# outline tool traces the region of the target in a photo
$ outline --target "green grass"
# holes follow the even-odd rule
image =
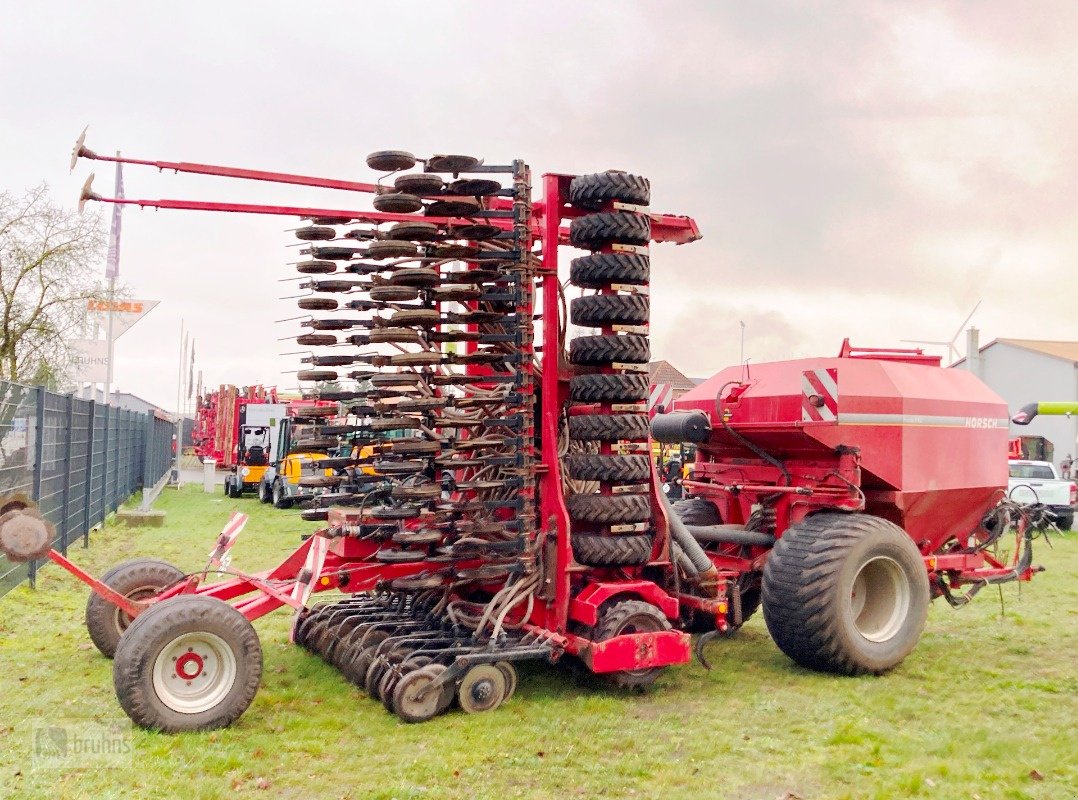
[[[899,669],[882,678],[837,678],[798,669],[776,650],[758,616],[731,640],[711,646],[712,672],[694,664],[668,670],[648,694],[628,695],[608,690],[597,680],[538,665],[523,669],[518,695],[495,713],[467,716],[457,710],[423,725],[403,725],[315,657],[286,643],[289,615],[282,611],[256,623],[266,652],[263,686],[253,705],[233,728],[213,733],[170,736],[130,731],[135,756],[131,765],[50,771],[32,768],[32,726],[128,723],[113,696],[110,663],[90,646],[81,622],[86,590],[55,566],[44,571],[35,592],[21,586],[0,601],[0,797],[205,798],[228,796],[319,798],[758,798],[1050,798],[1078,797],[1075,739],[1078,689],[1078,537],[1072,534],[1050,550],[1041,543],[1035,559],[1049,568],[1030,585],[1004,587],[1006,614],[1001,618],[998,592],[986,589],[974,604],[958,611],[936,602],[920,646]],[[95,535],[90,550],[73,549],[73,560],[99,573],[116,561],[139,554],[166,558],[189,570],[199,567],[231,509],[239,507],[253,515],[235,550],[237,567],[262,568],[293,548],[309,524],[248,499],[230,500],[191,489],[166,493],[157,505],[169,513],[165,528],[131,530],[110,526]]]

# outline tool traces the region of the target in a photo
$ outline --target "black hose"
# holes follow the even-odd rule
[[[742,526],[726,525],[716,525],[712,526],[687,526],[687,530],[697,542],[721,543],[754,546],[772,546],[776,541],[773,535],[763,532],[746,530]]]
[[[780,470],[784,477],[786,486],[791,485],[791,475],[784,463],[779,459],[773,456],[732,429],[722,412],[721,403],[721,397],[726,388],[731,385],[740,385],[740,381],[729,381],[720,387],[715,398],[716,416],[728,434],[741,443],[747,448]]]
[[[667,513],[671,536],[693,568],[691,575],[699,575],[714,571],[715,567],[699,543],[695,540],[674,509],[666,494],[659,493]]]

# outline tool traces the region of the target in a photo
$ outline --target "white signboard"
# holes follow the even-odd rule
[[[109,300],[99,300],[93,299],[88,301],[87,307],[90,312],[102,314],[102,329],[106,328],[104,322],[111,307],[113,314],[113,340],[117,339],[150,311],[158,305],[160,301],[152,300],[113,300],[110,305]]]
[[[82,382],[97,383],[103,383],[107,381],[108,365],[108,343],[104,340],[77,339],[69,342],[69,348],[73,374]]]

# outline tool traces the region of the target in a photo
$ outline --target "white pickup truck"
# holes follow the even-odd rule
[[[1045,461],[1009,460],[1008,494],[1011,500],[1018,503],[1027,504],[1039,503],[1047,506],[1054,515],[1056,524],[1062,531],[1070,530],[1074,527],[1075,507],[1078,503],[1078,485],[1072,480],[1060,478],[1053,464]]]

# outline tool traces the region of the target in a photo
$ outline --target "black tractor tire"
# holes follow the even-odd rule
[[[279,479],[273,482],[272,491],[272,501],[274,508],[283,510],[291,508],[293,504],[293,500],[284,493],[283,485]]]
[[[650,388],[649,377],[645,374],[588,374],[575,376],[570,379],[570,396],[573,401],[583,403],[628,403],[642,401],[648,399]]]
[[[579,176],[570,181],[569,201],[572,205],[589,210],[596,210],[609,201],[617,201],[637,205],[648,205],[650,201],[650,181],[646,178],[619,171],[609,171],[600,173]]]
[[[653,633],[671,630],[671,625],[659,608],[649,603],[639,600],[624,600],[613,603],[602,610],[598,622],[590,635],[594,641],[605,641],[621,635],[636,633]],[[660,666],[635,670],[611,673],[604,676],[608,682],[619,688],[642,691],[655,681],[664,668]]]
[[[568,431],[570,439],[582,441],[594,441],[609,442],[625,440],[632,441],[647,441],[650,428],[648,416],[641,414],[625,414],[609,415],[595,414],[572,416],[568,418]]]
[[[638,455],[568,454],[563,461],[571,479],[577,480],[626,483],[646,481],[649,477],[651,468],[649,456]]]
[[[650,349],[648,336],[635,334],[628,335],[590,336],[580,336],[570,340],[570,363],[583,366],[600,366],[615,363],[629,363],[644,364],[650,362]]]
[[[814,670],[851,675],[886,672],[901,662],[915,648],[926,620],[930,596],[927,572],[922,556],[907,534],[891,522],[865,514],[819,513],[787,529],[769,555],[763,574],[763,604],[766,626],[780,649],[798,664]]]
[[[118,593],[132,600],[142,600],[153,596],[183,579],[185,575],[179,568],[165,561],[154,559],[134,559],[114,566],[101,577],[101,581]],[[132,621],[128,614],[96,593],[92,591],[86,605],[85,623],[92,642],[105,658],[113,658],[120,639]]]
[[[618,495],[578,494],[567,497],[567,506],[570,518],[577,522],[610,525],[648,521],[651,517],[651,507],[648,495]]]
[[[263,665],[262,651],[258,636],[250,622],[236,609],[219,599],[198,595],[182,595],[154,605],[136,618],[122,638],[116,652],[113,668],[114,687],[120,704],[133,722],[142,728],[170,733],[225,728],[241,716],[253,700],[260,684]],[[173,677],[167,654],[185,637],[213,636],[212,640],[221,650],[220,666],[228,659],[234,668],[232,681],[221,687],[220,697],[211,706],[192,711],[175,708],[175,695],[160,693],[154,677]],[[211,682],[221,672],[203,673]]]
[[[616,325],[645,325],[649,319],[649,298],[643,295],[590,295],[573,299],[570,305],[570,317],[573,324],[586,328],[601,328]]]
[[[226,476],[226,493],[229,498],[241,498],[243,491],[243,485],[241,480],[238,475],[233,475],[229,476]]]
[[[604,212],[584,216],[573,220],[570,225],[570,245],[587,250],[597,250],[614,243],[637,245],[646,245],[651,239],[651,226],[650,219],[647,215],[631,212]]]
[[[650,560],[653,544],[653,536],[646,534],[634,535],[608,535],[577,533],[572,536],[572,547],[575,559],[582,564],[595,567],[616,566],[635,566],[645,564]]]
[[[691,498],[674,501],[672,505],[674,511],[686,526],[708,526],[721,524],[721,518],[717,506],[712,502],[699,498]]]
[[[573,285],[585,288],[601,289],[613,284],[643,285],[648,283],[650,275],[650,259],[647,255],[624,253],[595,253],[590,255],[573,259],[570,268],[570,281]]]
[[[1075,512],[1073,510],[1060,512],[1058,511],[1052,512],[1055,524],[1062,531],[1069,531],[1074,529]]]
[[[260,503],[265,504],[272,503],[273,499],[271,486],[264,481],[260,481],[258,489],[258,498]]]

